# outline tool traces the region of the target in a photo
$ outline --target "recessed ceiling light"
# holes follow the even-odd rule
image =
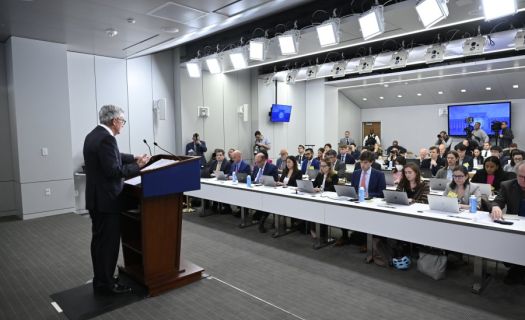
[[[383,100],[385,98],[382,96],[380,96],[379,99]]]
[[[386,88],[390,86],[388,84],[384,84],[385,89]]]
[[[403,96],[400,94],[397,95],[398,98],[402,98]]]
[[[443,91],[438,91],[438,94],[441,95],[443,94]]]
[[[490,91],[491,91],[491,87],[486,87],[485,90]]]
[[[513,87],[515,89],[519,88],[519,85],[518,84],[514,84]]]
[[[135,24],[136,22],[136,21],[133,17],[129,17],[128,19],[127,17],[127,22],[131,24]]]
[[[179,31],[179,29],[175,27],[169,26],[163,26],[162,28],[162,32],[163,31],[167,33],[178,33]]]
[[[466,91],[466,89],[461,89],[460,91],[463,93],[467,92]]]
[[[367,101],[367,98],[365,97],[361,99],[364,101]]]
[[[114,36],[118,35],[118,31],[116,29],[112,28],[109,28],[105,30],[106,33],[108,37],[116,37]]]
[[[421,93],[417,93],[417,96],[422,96],[422,94]]]

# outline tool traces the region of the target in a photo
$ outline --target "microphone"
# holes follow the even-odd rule
[[[167,153],[178,158],[175,154],[174,154],[159,146],[157,142],[152,143],[155,145],[153,146],[155,146]]]
[[[143,141],[147,146],[149,150],[150,156],[152,156],[152,152],[150,147],[146,140],[147,139],[143,139]]]

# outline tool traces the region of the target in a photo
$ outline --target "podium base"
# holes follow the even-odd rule
[[[201,279],[204,269],[196,265],[189,261],[181,259],[180,264],[180,270],[164,275],[148,278],[150,279],[145,278],[142,270],[128,266],[119,266],[119,271],[126,274],[147,288],[149,296],[156,296],[163,293],[192,283]]]

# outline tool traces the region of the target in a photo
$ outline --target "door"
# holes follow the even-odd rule
[[[363,140],[372,130],[381,140],[381,122],[363,122],[362,125],[362,134]]]

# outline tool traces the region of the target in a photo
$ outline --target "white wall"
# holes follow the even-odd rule
[[[398,140],[400,144],[409,150],[417,153],[420,147],[428,147],[434,144],[436,140],[436,135],[442,130],[447,130],[447,116],[438,116],[438,109],[447,105],[419,105],[417,106],[412,106],[385,108],[361,109],[362,121],[381,121],[381,139],[383,146],[388,147],[394,139]],[[525,126],[519,125],[525,118],[525,99],[512,100],[512,129],[515,136],[514,143],[515,141],[522,149],[525,145]]]
[[[71,211],[74,207],[71,149],[71,138],[66,50],[65,45],[34,40],[11,37],[6,44],[9,109],[13,161],[17,212],[25,218]],[[42,154],[42,148],[49,150],[47,157]],[[46,189],[50,189],[50,194],[45,194]]]
[[[4,150],[5,155],[0,158],[0,216],[8,215],[12,215],[16,213],[15,194],[12,159],[9,155],[11,150],[11,136],[9,118],[9,110],[7,92],[7,85],[4,50],[5,50],[5,46],[0,43],[0,150]]]
[[[237,114],[238,108],[244,104],[248,104],[249,116],[258,110],[252,105],[251,78],[249,70],[225,74],[212,75],[204,71],[202,78],[190,78],[184,68],[180,73],[181,108],[180,112],[182,131],[182,147],[183,151],[186,143],[190,142],[193,133],[198,132],[202,140],[206,141],[208,149],[206,156],[208,160],[215,148],[222,148],[226,150],[232,147],[240,149],[246,159],[250,157],[253,135],[251,121],[244,122],[241,116]],[[199,118],[197,110],[197,106],[205,106],[210,108],[210,116],[206,118]]]
[[[358,146],[362,143],[361,114],[361,109],[357,106],[345,96],[341,93],[338,92],[339,118],[338,128],[339,138],[343,137],[344,131],[349,130],[352,138],[355,140]]]

